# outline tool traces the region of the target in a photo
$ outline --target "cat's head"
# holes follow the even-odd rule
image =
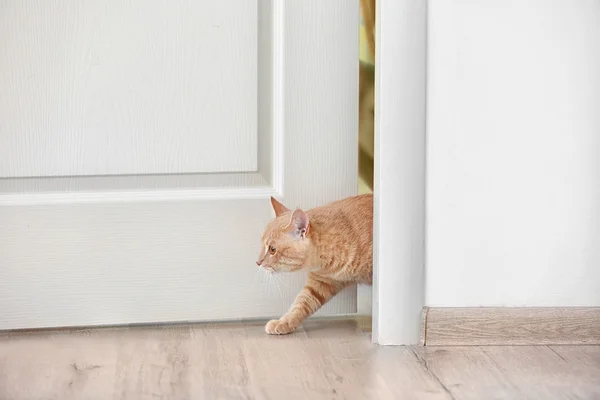
[[[303,268],[308,260],[311,247],[309,235],[310,225],[308,214],[300,209],[290,210],[271,196],[271,203],[276,216],[266,227],[261,239],[261,248],[256,264],[260,267],[272,272],[286,272],[297,271]]]

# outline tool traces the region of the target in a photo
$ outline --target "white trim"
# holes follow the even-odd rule
[[[262,199],[280,195],[280,193],[272,188],[266,187],[242,188],[212,188],[190,189],[112,191],[92,192],[39,193],[23,194],[8,194],[0,195],[0,206],[20,206],[85,203],[105,203],[150,202],[202,200],[241,199]]]
[[[425,249],[425,164],[426,100],[427,2],[422,0],[378,0],[376,6],[376,80],[374,210],[374,276],[373,299],[373,342],[384,345],[410,345],[419,343],[420,316],[425,297],[424,273]]]

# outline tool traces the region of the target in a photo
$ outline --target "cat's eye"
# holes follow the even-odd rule
[[[272,246],[269,246],[269,252],[272,256],[273,255],[276,253],[276,248]]]

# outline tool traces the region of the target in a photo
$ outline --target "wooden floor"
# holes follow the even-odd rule
[[[476,347],[377,347],[370,343],[367,320],[315,320],[305,323],[304,328],[290,336],[276,337],[264,335],[262,323],[123,328],[0,334],[0,399],[248,399],[596,399],[600,399],[600,346]]]

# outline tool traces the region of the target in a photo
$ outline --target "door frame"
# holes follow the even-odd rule
[[[425,303],[425,287],[426,147],[427,38],[427,0],[377,0],[376,7],[375,147],[374,174],[374,244],[373,311],[373,342],[382,345],[411,345],[419,343],[421,318],[421,312]]]

